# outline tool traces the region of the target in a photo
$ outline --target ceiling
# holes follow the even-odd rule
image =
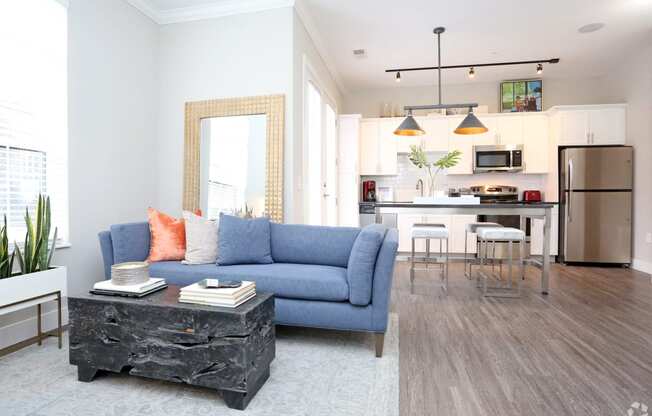
[[[324,57],[338,79],[338,83],[347,90],[396,86],[393,75],[383,72],[388,68],[436,66],[435,36],[431,33],[435,26],[445,26],[447,31],[442,35],[442,65],[561,58],[561,63],[544,65],[544,78],[572,78],[602,76],[611,69],[616,61],[642,44],[646,38],[652,43],[652,0],[555,0],[537,1],[511,0],[401,0],[297,0],[300,12]],[[154,20],[165,23],[230,14],[292,5],[294,0],[129,0],[132,4],[157,16]],[[494,82],[505,79],[536,77],[536,65],[476,69],[475,79],[469,80],[465,69],[442,71],[442,83]],[[436,75],[434,71],[402,73],[401,86],[434,85]],[[593,22],[605,22],[605,27],[595,33],[579,34],[577,28]],[[352,54],[353,49],[365,49],[366,56],[360,59]]]
[[[446,26],[446,31],[442,36],[442,65],[541,59],[559,57],[561,63],[544,66],[544,77],[578,77],[602,75],[611,68],[612,60],[620,58],[625,50],[639,46],[646,36],[652,44],[652,0],[556,0],[536,1],[510,0],[458,0],[454,1],[434,0],[389,1],[385,0],[305,0],[330,56],[347,89],[395,86],[394,74],[386,74],[384,70],[390,68],[431,66],[436,65],[435,37],[432,33],[434,26]],[[474,80],[468,80],[466,69],[442,71],[442,83],[485,82],[526,77],[536,77],[536,65],[493,68],[477,68]],[[402,73],[402,86],[434,85],[436,73],[428,71]],[[592,22],[604,22],[606,27],[594,33],[581,34],[576,31],[579,27]],[[351,50],[360,48],[366,49],[366,58],[355,58]]]

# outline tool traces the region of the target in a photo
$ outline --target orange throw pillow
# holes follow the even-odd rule
[[[148,220],[151,234],[149,255],[147,261],[152,262],[182,260],[185,258],[186,245],[184,220],[171,217],[159,211],[152,208],[148,208]],[[197,215],[201,215],[201,210],[196,210]]]

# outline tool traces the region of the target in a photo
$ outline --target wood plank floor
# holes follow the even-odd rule
[[[652,283],[649,275],[625,269],[576,267],[553,265],[551,272],[550,295],[544,297],[539,292],[539,270],[529,267],[523,297],[519,299],[482,298],[472,283],[463,276],[461,264],[451,265],[449,292],[446,296],[436,285],[437,275],[419,272],[411,289],[407,262],[399,262],[395,273],[392,297],[392,309],[399,314],[400,346],[400,408],[402,416],[423,415],[544,415],[548,416],[625,415],[633,402],[645,403],[652,408]]]

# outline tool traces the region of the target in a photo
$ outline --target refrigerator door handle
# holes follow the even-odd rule
[[[573,176],[573,159],[569,159],[568,164],[568,190],[567,203],[568,207],[567,212],[568,222],[572,222],[572,196],[573,188],[572,190]]]

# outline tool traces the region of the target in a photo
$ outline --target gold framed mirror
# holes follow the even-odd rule
[[[284,95],[267,95],[261,96],[232,98],[187,102],[185,108],[183,209],[191,211],[201,208],[209,213],[233,211],[240,214],[253,210],[253,216],[267,215],[274,222],[283,222],[283,161],[284,125]],[[264,159],[264,169],[259,165]]]

